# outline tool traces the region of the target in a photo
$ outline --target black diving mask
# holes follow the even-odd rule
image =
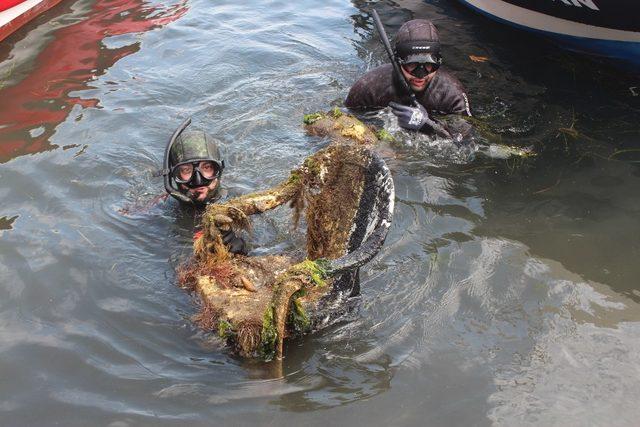
[[[179,164],[174,167],[171,172],[173,178],[176,183],[185,185],[190,188],[195,188],[210,185],[214,180],[220,176],[223,166],[218,164],[218,162],[210,160],[199,160],[197,161],[192,161]]]
[[[440,64],[431,62],[412,62],[408,63],[402,64],[403,69],[408,73],[413,76],[417,78],[423,78],[430,74],[434,72],[438,69]]]

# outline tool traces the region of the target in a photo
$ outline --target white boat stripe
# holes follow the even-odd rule
[[[10,8],[0,12],[0,27],[5,25],[12,21],[19,16],[46,0],[27,0],[23,2]]]

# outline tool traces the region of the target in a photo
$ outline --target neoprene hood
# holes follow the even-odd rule
[[[440,44],[437,30],[431,21],[419,19],[408,21],[401,26],[396,35],[394,40],[395,50],[395,55],[401,63],[406,63],[417,62],[422,63],[426,62],[440,65],[441,60],[440,57]]]
[[[183,185],[179,185],[174,177],[174,173],[178,165],[189,163],[196,163],[202,161],[210,161],[215,163],[217,171],[216,178],[219,180],[224,167],[224,160],[222,160],[218,146],[220,141],[200,130],[184,130],[190,123],[190,119],[187,119],[176,131],[169,142],[165,151],[164,168],[163,172],[165,183],[165,188],[168,193],[180,201],[195,204],[200,204],[187,196],[187,191]],[[208,185],[212,180],[203,178],[197,169],[194,173],[198,185]],[[207,203],[216,198],[220,185],[218,184],[204,202]],[[187,183],[187,187],[191,186]]]

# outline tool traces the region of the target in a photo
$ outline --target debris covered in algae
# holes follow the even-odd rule
[[[348,296],[357,284],[357,270],[377,253],[385,239],[393,212],[394,189],[389,170],[373,148],[379,140],[374,131],[354,117],[336,108],[329,112],[305,115],[303,121],[307,134],[330,138],[330,145],[308,157],[277,186],[229,200],[225,203],[209,205],[203,216],[203,234],[195,241],[193,257],[178,269],[178,283],[200,299],[200,312],[193,318],[197,324],[225,339],[242,357],[259,357],[266,360],[282,357],[284,339],[312,330],[336,299]],[[300,218],[304,215],[306,227],[306,252],[260,256],[246,256],[229,253],[222,240],[221,232],[230,229],[236,231],[250,229],[250,216],[266,212],[287,203],[292,209],[292,221],[296,227]]]

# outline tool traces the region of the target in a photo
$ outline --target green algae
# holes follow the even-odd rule
[[[385,129],[381,129],[376,132],[376,137],[381,141],[391,142],[395,142],[395,139],[393,135],[386,130]]]
[[[300,290],[292,296],[291,304],[289,312],[289,317],[288,322],[294,331],[298,333],[304,333],[309,331],[311,326],[311,322],[309,317],[298,298],[304,295],[304,290]]]
[[[303,166],[312,174],[310,175],[316,176],[320,174],[321,166],[320,162],[316,161],[313,156],[308,158],[304,160]]]
[[[303,116],[303,123],[307,125],[313,124],[314,123],[324,117],[322,113],[313,113],[311,114],[307,114]]]
[[[302,178],[302,177],[299,171],[297,170],[295,170],[290,173],[290,174],[287,184],[298,184],[301,182]]]
[[[323,266],[323,261],[317,261],[305,260],[291,267],[290,271],[294,274],[298,272],[303,274],[310,278],[311,282],[316,286],[320,286],[321,287],[326,285],[326,280],[328,277],[327,271],[325,266]]]
[[[275,306],[271,303],[264,312],[261,336],[261,357],[266,360],[271,360],[274,358],[276,351],[276,346],[278,338],[278,335],[274,319],[275,319]]]
[[[231,324],[227,321],[223,319],[219,321],[218,326],[218,336],[221,338],[226,338],[233,334],[233,328]]]

